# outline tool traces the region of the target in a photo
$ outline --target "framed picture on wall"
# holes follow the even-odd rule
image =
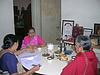
[[[84,32],[83,32],[85,36],[89,36],[90,38],[90,36],[93,32],[93,29],[88,28],[84,28]]]
[[[100,23],[95,23],[94,26],[94,34],[99,35],[100,35]]]
[[[73,28],[74,24],[74,20],[62,20],[62,33],[63,37],[68,36],[72,36]]]

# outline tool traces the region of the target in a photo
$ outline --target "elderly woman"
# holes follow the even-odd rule
[[[9,34],[4,37],[2,49],[0,53],[0,70],[4,71],[8,71],[10,75],[29,75],[33,73],[38,70],[39,70],[39,65],[38,65],[34,67],[30,70],[26,72],[21,73],[19,74],[17,70],[17,65],[18,61],[15,55],[19,55],[19,54],[24,52],[25,51],[27,50],[22,50],[16,51],[16,50],[18,46],[18,41],[15,35],[11,34]]]
[[[62,70],[61,75],[97,75],[97,62],[98,62],[94,52],[93,51],[92,49],[91,51],[91,42],[89,37],[80,35],[80,37],[79,35],[76,39],[75,46],[75,50],[77,54],[75,59],[72,61]]]

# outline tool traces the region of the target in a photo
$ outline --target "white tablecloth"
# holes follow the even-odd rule
[[[60,60],[55,58],[51,60],[49,60],[45,57],[41,57],[42,59],[42,66],[41,66],[39,71],[36,72],[41,73],[47,75],[60,75],[61,72],[63,68],[67,65],[67,61],[60,61]]]

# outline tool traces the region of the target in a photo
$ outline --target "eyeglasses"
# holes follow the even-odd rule
[[[30,32],[27,34],[33,34],[35,32]]]

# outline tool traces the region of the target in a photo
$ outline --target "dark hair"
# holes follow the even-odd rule
[[[90,51],[91,45],[91,41],[89,37],[87,36],[85,36],[81,35],[77,37],[75,42],[80,44],[80,46],[82,46],[84,51]]]
[[[29,33],[29,30],[33,30],[35,33],[35,28],[33,27],[29,28],[28,31]]]
[[[17,37],[15,35],[11,34],[7,34],[4,38],[3,40],[3,44],[2,48],[4,49],[8,49],[9,48],[12,46],[13,46],[14,43],[18,41]]]

